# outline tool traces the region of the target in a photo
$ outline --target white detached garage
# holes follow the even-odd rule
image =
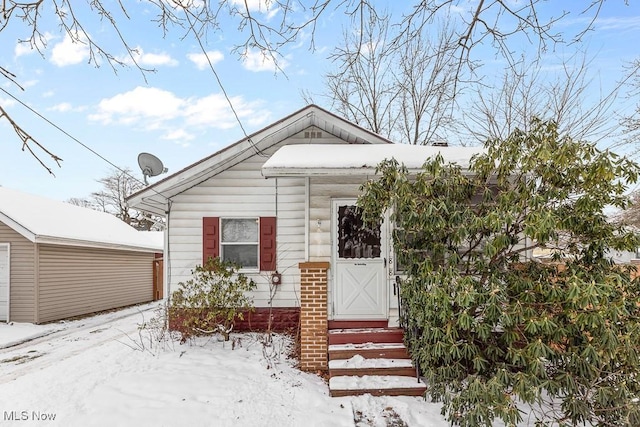
[[[0,321],[11,321],[41,323],[149,301],[154,300],[153,279],[153,263],[156,256],[163,251],[163,233],[137,231],[114,216],[65,203],[0,187]]]

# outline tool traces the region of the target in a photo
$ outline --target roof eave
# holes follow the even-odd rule
[[[169,200],[160,194],[153,194],[150,196],[146,196],[143,194],[138,194],[129,198],[127,202],[130,207],[161,216],[165,216],[167,211],[169,210]]]
[[[337,176],[369,176],[376,175],[376,167],[367,166],[356,168],[357,167],[333,168],[275,168],[262,168],[262,175],[266,178],[289,177]],[[415,169],[408,169],[409,174],[415,174],[423,170],[420,167]]]
[[[24,237],[31,242],[35,242],[35,238],[36,236],[34,232],[25,227],[21,224],[5,214],[0,211],[0,222],[2,222],[15,231]]]
[[[375,167],[347,168],[278,168],[275,167],[271,168],[262,168],[262,174],[266,179],[284,177],[315,177],[338,176],[373,176],[378,175]],[[419,173],[424,172],[424,168],[407,168],[409,175],[416,175]],[[469,176],[474,175],[474,173],[463,167],[462,174]]]
[[[145,245],[121,244],[117,243],[99,242],[77,239],[64,238],[44,235],[37,235],[35,238],[35,243],[40,244],[47,244],[69,246],[83,247],[87,248],[87,247],[99,249],[109,249],[131,251],[139,252],[158,253],[163,252],[163,248]]]
[[[315,105],[309,105],[278,121],[250,135],[246,138],[236,142],[197,162],[192,164],[169,176],[130,196],[127,200],[132,207],[163,215],[168,209],[168,199],[198,184],[224,170],[231,160],[239,158],[255,149],[264,150],[288,137],[291,132],[295,133],[310,126],[316,126],[322,128],[328,128],[330,123],[335,124],[336,128],[349,135],[348,139],[355,143],[375,142],[380,143],[393,143],[383,137],[347,121]],[[144,199],[153,200],[153,204],[157,204],[162,206],[155,207]],[[160,202],[158,198],[163,198],[164,202]],[[293,132],[288,130],[294,128]],[[335,135],[341,137],[345,135]]]

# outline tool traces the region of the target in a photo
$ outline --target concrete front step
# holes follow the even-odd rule
[[[330,396],[344,396],[370,394],[374,396],[421,396],[427,387],[416,379],[416,372],[403,341],[403,330],[399,328],[390,328],[367,321],[359,323],[347,325],[334,323],[328,333],[329,377]]]
[[[418,380],[414,377],[400,376],[390,376],[386,375],[380,376],[374,375],[362,376],[364,377],[352,376],[338,376],[330,378],[329,383],[330,395],[334,397],[370,394],[374,396],[422,396],[426,389],[426,385]]]
[[[402,343],[404,334],[402,328],[358,328],[354,329],[341,329],[329,330],[328,338],[330,345],[335,344],[358,344],[370,342],[377,343]]]
[[[409,359],[410,357],[404,344],[398,343],[369,343],[349,344],[337,344],[329,345],[328,350],[329,360],[345,359],[349,359],[354,356],[359,355],[367,359],[378,359],[382,358],[393,359]]]
[[[329,371],[330,377],[339,376],[355,376],[378,375],[405,376],[415,376],[415,370],[410,359],[366,359],[360,355],[356,355],[349,359],[343,359],[331,360],[329,363]]]

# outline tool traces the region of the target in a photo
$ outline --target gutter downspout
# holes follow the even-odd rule
[[[170,301],[171,284],[170,283],[171,274],[170,273],[171,265],[169,245],[170,233],[170,222],[171,200],[168,200],[167,206],[166,217],[166,224],[164,232],[163,265],[163,286],[164,298],[166,301],[166,307],[168,308]]]
[[[310,245],[310,183],[310,177],[306,176],[305,179],[305,222],[304,243],[305,251],[304,258],[307,263],[309,261]]]
[[[39,279],[40,275],[39,270],[39,243],[33,242],[34,248],[34,297],[33,301],[34,313],[34,323],[39,325],[40,321],[40,298]]]

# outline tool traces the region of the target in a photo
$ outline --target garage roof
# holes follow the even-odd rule
[[[147,252],[163,252],[163,233],[139,231],[110,214],[42,197],[21,192],[4,187],[0,187],[0,220],[32,242],[117,249],[135,250]]]

